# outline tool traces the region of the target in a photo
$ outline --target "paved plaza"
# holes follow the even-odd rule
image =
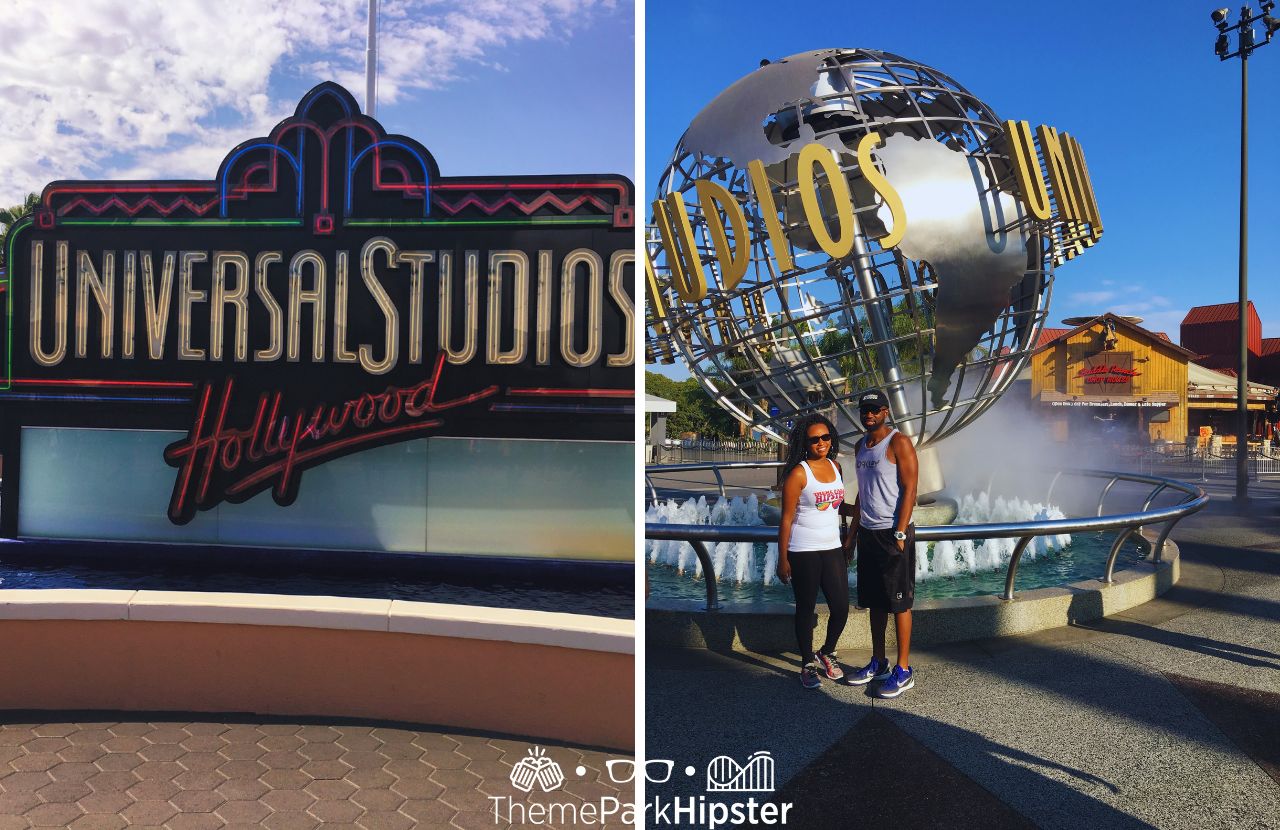
[[[1162,598],[1102,621],[1031,635],[912,650],[917,686],[896,701],[877,700],[863,690],[825,682],[817,692],[800,688],[795,655],[651,648],[647,662],[647,755],[702,769],[717,754],[741,760],[768,749],[776,760],[777,801],[795,803],[788,828],[880,825],[962,828],[1280,828],[1280,482],[1271,479],[1254,486],[1255,500],[1245,512],[1237,511],[1228,500],[1233,482],[1218,479],[1206,486],[1216,498],[1204,512],[1182,522],[1173,535],[1182,550],[1182,580]],[[648,797],[702,794],[703,780],[676,775],[665,785],[649,785]],[[842,661],[861,666],[870,655],[845,653]]]
[[[84,713],[62,713],[65,723],[47,713],[0,713],[0,830],[45,827],[97,830],[124,828],[165,828],[169,830],[357,828],[364,830],[398,830],[402,828],[506,828],[513,823],[495,819],[492,796],[511,797],[522,805],[570,803],[577,807],[606,798],[630,801],[630,785],[613,784],[605,762],[621,756],[596,750],[474,733],[441,732],[394,725],[226,717]],[[513,787],[509,775],[536,744],[563,770],[564,784],[548,793],[535,785],[527,796]],[[574,826],[552,819],[540,827]],[[501,816],[511,815],[504,802]]]

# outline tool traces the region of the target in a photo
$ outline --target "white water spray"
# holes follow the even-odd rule
[[[1015,538],[946,541],[916,544],[917,581],[1005,569],[1017,544]],[[700,525],[763,526],[757,496],[720,499],[709,506],[705,497],[691,498],[681,504],[674,500],[659,503],[646,511],[645,522]],[[986,492],[962,497],[954,525],[1060,520],[1066,517],[1058,507],[1012,498],[996,497],[993,501]],[[748,542],[719,542],[709,549],[717,581],[731,580],[738,584],[761,582],[768,586],[777,582],[776,570],[778,555],[776,543],[767,543],[763,562],[759,564],[755,544]],[[689,572],[698,577],[702,576],[701,565],[691,545],[683,540],[646,541],[646,555],[649,562],[673,567],[682,575]],[[1069,534],[1034,537],[1023,554],[1023,561],[1031,561],[1043,554],[1060,550],[1068,555],[1072,539]]]

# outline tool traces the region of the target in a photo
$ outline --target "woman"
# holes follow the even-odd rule
[[[844,500],[844,487],[841,470],[835,460],[839,450],[838,436],[832,423],[822,415],[812,415],[798,421],[790,436],[786,463],[782,472],[782,517],[779,527],[777,572],[781,581],[792,585],[795,597],[795,632],[802,665],[800,680],[805,688],[818,688],[822,675],[838,681],[844,675],[836,659],[835,646],[848,618],[849,596],[847,563],[840,538],[840,508]],[[823,591],[829,610],[826,640],[818,653],[813,651],[812,642],[818,587]]]

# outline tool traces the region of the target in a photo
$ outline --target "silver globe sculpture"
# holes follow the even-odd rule
[[[890,53],[859,49],[833,49],[799,54],[767,64],[736,82],[705,107],[687,128],[659,182],[655,200],[676,192],[688,194],[689,220],[709,278],[706,298],[683,303],[674,291],[666,252],[651,219],[646,242],[653,270],[646,323],[646,347],[650,362],[683,360],[722,406],[748,427],[783,440],[791,421],[814,411],[831,416],[842,438],[861,433],[856,400],[865,390],[880,389],[889,396],[894,424],[923,448],[969,425],[1007,389],[1031,352],[1046,317],[1055,261],[1054,238],[1022,211],[1001,123],[991,108],[941,71]],[[850,255],[836,260],[822,251],[801,210],[797,166],[801,148],[816,141],[833,153],[857,206],[857,232]],[[745,277],[727,291],[706,218],[691,190],[700,178],[722,185],[744,210],[750,253]],[[877,168],[899,194],[907,220],[902,241],[886,250],[876,242],[890,231],[891,212],[856,162],[856,147],[869,131],[884,139],[873,154]],[[763,162],[794,267],[782,269],[748,174],[751,160]],[[830,188],[818,194],[824,208],[830,205]]]

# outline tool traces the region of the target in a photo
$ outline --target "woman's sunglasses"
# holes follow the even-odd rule
[[[832,439],[832,436],[829,432],[824,434],[815,436],[810,436],[807,442],[811,445],[815,445],[821,442],[825,442],[830,443]]]

